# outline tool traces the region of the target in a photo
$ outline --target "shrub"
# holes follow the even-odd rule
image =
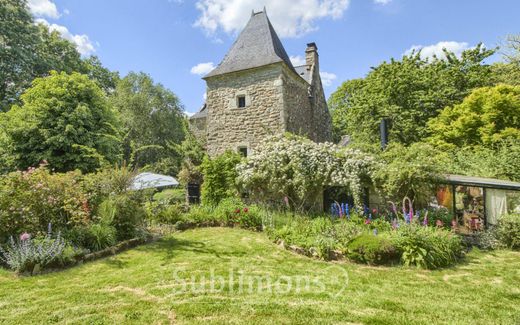
[[[401,261],[404,265],[421,267],[431,269],[450,266],[457,262],[464,254],[464,250],[461,238],[457,235],[447,230],[413,225],[402,225],[398,231],[392,233],[394,244],[401,255]]]
[[[362,234],[351,241],[348,246],[348,251],[347,255],[349,259],[361,263],[365,263],[371,265],[379,265],[392,263],[398,260],[399,256],[397,250],[392,244],[390,240],[380,235],[366,234]]]
[[[11,236],[8,245],[4,248],[0,247],[0,259],[6,263],[9,267],[17,272],[33,271],[36,265],[43,269],[46,266],[60,257],[64,251],[66,243],[59,233],[54,240],[49,234],[42,238],[31,239],[29,234],[25,233],[21,235],[19,240],[15,240]]]
[[[496,230],[498,238],[502,244],[512,249],[520,249],[520,214],[513,214],[509,215],[504,215],[499,218],[498,223]]]
[[[107,248],[116,244],[117,240],[116,230],[113,226],[103,223],[97,223],[82,227],[77,227],[67,231],[64,235],[67,239],[70,242],[77,247],[80,247],[86,249],[91,252],[101,250]]]
[[[116,211],[111,224],[116,230],[116,234],[117,240],[124,240],[133,238],[139,234],[139,228],[141,227],[146,216],[146,212],[140,204],[129,195],[125,194],[122,194],[109,199],[114,206]]]
[[[86,225],[90,221],[91,209],[88,201],[88,197],[82,190],[80,184],[82,175],[78,172],[61,173],[50,173],[48,169],[43,166],[38,168],[31,168],[27,171],[11,173],[0,177],[0,242],[4,242],[12,235],[17,235],[25,231],[33,234],[46,233],[48,224],[52,224],[54,229],[62,230],[75,226]]]
[[[97,172],[85,175],[81,184],[83,190],[88,196],[90,205],[96,212],[101,203],[111,196],[123,194],[127,193],[134,179],[137,175],[137,171],[130,169],[124,165],[120,167],[105,168]],[[134,195],[138,195],[138,193],[134,193]]]
[[[225,198],[237,196],[238,192],[236,184],[237,173],[236,166],[241,162],[241,156],[237,153],[230,151],[226,151],[225,153],[212,159],[207,157],[205,157],[201,166],[204,177],[204,181],[201,190],[201,199],[203,204],[216,206],[221,200]]]
[[[480,249],[487,250],[492,250],[502,248],[506,245],[501,244],[503,243],[499,240],[499,239],[495,228],[487,229],[483,231],[477,232],[475,239],[475,243]]]
[[[238,166],[238,182],[256,197],[266,202],[283,202],[293,210],[300,212],[319,209],[320,205],[319,199],[325,186],[339,186],[349,188],[355,198],[356,203],[361,204],[363,185],[373,168],[374,159],[371,155],[349,148],[342,148],[331,143],[317,143],[295,135],[287,135],[283,136],[274,136],[267,139],[258,146],[248,160]]]
[[[150,216],[151,220],[157,221],[158,223],[165,224],[174,224],[181,220],[183,216],[184,212],[184,206],[177,204],[167,205],[160,209],[157,214]]]
[[[114,245],[116,244],[116,229],[112,226],[106,224],[100,223],[89,225],[88,232],[89,236],[85,247],[93,251],[98,251]]]
[[[338,250],[345,252],[347,249],[348,242],[359,235],[365,228],[362,226],[346,220],[339,220],[333,221],[329,218],[320,217],[312,219],[301,217],[297,217],[293,221],[279,228],[268,228],[267,233],[274,241],[283,241],[286,246],[296,246],[304,250],[306,254],[325,259],[330,259],[332,250]]]

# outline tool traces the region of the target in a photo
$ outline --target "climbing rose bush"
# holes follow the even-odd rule
[[[274,136],[266,140],[256,148],[246,161],[237,166],[238,176],[237,180],[239,184],[252,193],[254,197],[269,201],[284,202],[293,209],[299,211],[316,208],[321,199],[323,188],[327,186],[340,186],[349,188],[355,198],[357,203],[361,203],[362,185],[369,180],[375,164],[374,157],[353,149],[342,148],[331,143],[316,143],[304,138],[292,135]]]

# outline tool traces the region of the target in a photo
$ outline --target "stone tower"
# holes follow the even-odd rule
[[[331,121],[319,73],[319,63],[316,43],[307,44],[305,65],[294,67],[264,10],[263,12],[253,13],[247,25],[220,64],[204,78],[207,84],[206,102],[198,113],[190,117],[190,127],[194,134],[204,140],[210,157],[229,149],[248,154],[267,136],[288,132],[303,135],[317,142],[331,141]]]

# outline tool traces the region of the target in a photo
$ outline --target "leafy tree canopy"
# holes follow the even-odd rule
[[[70,73],[77,72],[87,74],[91,79],[96,80],[102,89],[108,92],[115,87],[117,80],[117,74],[104,68],[96,57],[82,59],[74,44],[67,40],[63,39],[58,31],[50,31],[47,25],[41,24],[36,25],[31,14],[28,9],[26,0],[0,0],[0,111],[8,111],[13,104],[19,104],[20,95],[30,86],[33,79],[47,76],[51,70]]]
[[[348,81],[342,84],[329,100],[329,106],[332,112],[335,136],[337,141],[344,134],[350,135],[355,142],[379,143],[379,124],[382,118],[390,118],[391,124],[390,141],[408,144],[422,140],[427,136],[426,122],[431,118],[436,116],[441,109],[459,103],[475,88],[491,84],[491,67],[483,64],[483,60],[493,54],[495,50],[487,50],[481,44],[473,49],[464,51],[459,59],[455,54],[445,50],[445,59],[434,58],[430,60],[421,58],[420,53],[414,53],[399,60],[392,60],[375,67],[365,78]]]
[[[52,72],[49,77],[35,79],[32,86],[21,97],[23,105],[19,106],[15,105],[9,112],[0,114],[0,124],[5,125],[5,135],[10,146],[8,153],[14,161],[14,167],[21,169],[36,165],[43,160],[47,160],[51,168],[61,172],[79,169],[85,172],[90,172],[106,163],[113,163],[120,160],[120,142],[118,138],[118,119],[116,113],[112,110],[104,93],[98,86],[85,75],[77,73],[72,74]]]
[[[460,147],[479,145],[490,146],[506,138],[520,139],[520,86],[499,85],[494,87],[486,87],[474,90],[462,103],[446,107],[439,115],[428,123],[429,130],[431,134],[430,141],[438,145],[444,146],[448,145]]]
[[[130,163],[132,167],[143,167],[147,166],[156,171],[171,174],[177,174],[182,158],[175,147],[184,140],[186,129],[186,121],[183,113],[183,109],[177,96],[160,84],[155,84],[149,75],[142,73],[131,73],[118,83],[112,98],[113,105],[121,114],[124,127],[124,159]]]

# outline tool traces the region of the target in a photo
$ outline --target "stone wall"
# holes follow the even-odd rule
[[[226,149],[237,150],[241,147],[246,147],[251,150],[269,135],[283,133],[285,129],[285,123],[283,111],[283,87],[282,74],[283,64],[279,63],[258,68],[211,77],[206,79],[207,85],[207,136],[206,141],[208,153],[211,157],[223,153]],[[246,96],[246,108],[237,108],[237,96]]]
[[[330,113],[328,109],[327,103],[324,92],[319,71],[314,65],[311,69],[313,83],[311,88],[312,100],[311,98],[313,111],[312,119],[314,122],[314,132],[316,136],[314,140],[318,142],[332,141],[332,121]]]
[[[286,131],[307,137],[315,141],[316,137],[314,127],[314,122],[312,118],[313,114],[310,100],[308,92],[309,84],[302,78],[288,68],[284,66],[283,73],[283,82],[284,106],[286,125]]]
[[[191,118],[189,121],[189,128],[190,130],[193,134],[200,142],[200,143],[204,144],[206,143],[207,121],[207,117],[201,117],[197,118]]]

